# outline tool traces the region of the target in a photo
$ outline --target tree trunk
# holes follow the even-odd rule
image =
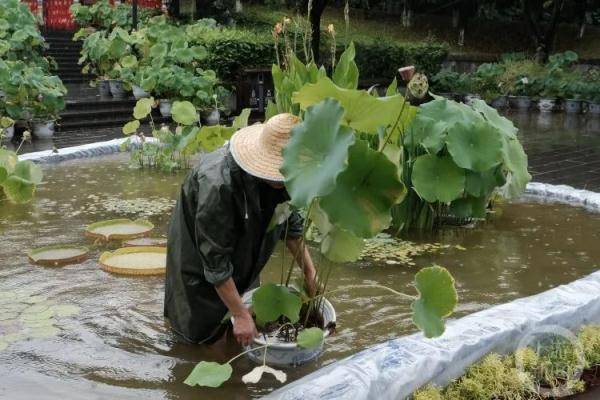
[[[578,34],[577,39],[581,40],[584,36],[586,20],[587,4],[587,0],[575,0],[574,5],[574,9],[576,22],[578,26]]]
[[[523,10],[524,16],[528,24],[533,43],[536,48],[536,60],[542,63],[546,62],[553,48],[555,38],[560,14],[564,4],[564,0],[552,0],[552,11],[548,23],[544,25],[543,16],[543,0],[523,0]]]
[[[319,64],[320,52],[320,23],[322,14],[327,4],[327,0],[313,0],[312,5],[309,16],[311,27],[311,49],[315,63]]]

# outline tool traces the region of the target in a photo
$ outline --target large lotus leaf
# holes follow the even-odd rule
[[[188,101],[175,101],[172,106],[171,112],[173,120],[178,123],[184,125],[192,125],[198,121],[197,111],[192,103]]]
[[[445,268],[436,266],[421,269],[415,276],[415,285],[419,293],[419,298],[412,303],[411,307],[413,311],[413,322],[422,330],[426,337],[430,338],[442,335],[445,329],[442,318],[449,316],[454,310],[457,303],[457,294],[452,276]]]
[[[450,156],[423,155],[417,158],[413,166],[411,178],[415,191],[428,202],[432,202],[439,201],[444,203],[448,203],[461,196],[464,190],[465,182],[465,174],[464,170],[457,166]]]
[[[391,125],[396,121],[405,99],[401,94],[377,98],[368,94],[366,90],[345,89],[335,85],[329,78],[323,77],[317,83],[304,85],[300,90],[293,95],[293,103],[299,103],[303,110],[328,98],[333,98],[340,102],[344,110],[342,123],[358,131],[373,134],[377,134],[378,127]],[[399,126],[405,127],[409,125],[416,112],[416,108],[406,103]]]
[[[233,369],[229,363],[223,364],[212,362],[201,361],[201,362],[197,364],[188,377],[185,379],[184,384],[191,386],[219,387],[220,386],[231,377]]]
[[[355,59],[355,47],[353,42],[352,41],[341,55],[333,73],[332,78],[334,83],[340,87],[348,89],[356,89],[358,85],[359,71],[354,59]]]
[[[13,171],[12,175],[17,176],[34,184],[40,184],[43,178],[43,174],[42,170],[39,166],[34,163],[30,161],[18,161]]]
[[[327,99],[308,108],[304,116],[303,122],[295,126],[292,130],[292,137],[283,152],[284,159],[281,171],[285,179],[285,185],[291,199],[291,204],[299,208],[306,206],[316,197],[327,195],[334,189],[336,178],[347,165],[348,149],[353,143],[355,138],[351,129],[341,126],[341,121],[344,111],[337,100]]]
[[[502,171],[502,167],[495,167],[489,170],[481,172],[478,172],[467,170],[466,175],[465,190],[471,195],[477,197],[486,197],[490,195],[496,187],[501,187],[506,183],[506,179]]]
[[[498,130],[491,125],[483,121],[478,121],[467,125],[459,121],[449,129],[446,139],[447,148],[455,163],[459,166],[466,169],[480,172],[488,170],[501,162],[502,156],[502,139]]]
[[[417,113],[417,114],[403,138],[404,145],[410,148],[411,147],[419,145],[423,146],[426,150],[432,154],[437,154],[445,145],[445,139],[447,132],[447,124],[443,121],[439,121],[429,117]]]
[[[269,322],[276,321],[279,317],[284,316],[288,318],[292,324],[299,320],[299,316],[302,303],[300,297],[290,291],[288,287],[277,285],[272,283],[268,283],[260,286],[253,294],[252,299],[253,310],[256,316],[256,321],[261,326]]]
[[[32,200],[35,189],[35,184],[30,181],[14,175],[12,175],[7,177],[2,184],[6,197],[13,202],[19,204],[26,203]]]
[[[321,199],[320,205],[334,225],[347,230],[359,237],[368,238],[375,235],[387,227],[391,221],[391,207],[401,201],[405,193],[405,188],[398,176],[398,167],[383,154],[370,149],[368,143],[362,140],[356,142],[349,150],[348,166],[338,177],[333,191]]]
[[[517,139],[505,139],[503,145],[502,152],[505,166],[508,170],[507,182],[503,189],[503,193],[505,197],[512,198],[520,196],[524,191],[528,182],[531,180],[531,176],[527,170],[527,156],[520,143]]]
[[[486,214],[486,210],[488,202],[488,197],[479,197],[467,196],[467,197],[454,200],[450,205],[449,212],[453,216],[461,218],[485,218]]]
[[[138,119],[142,119],[146,117],[150,114],[152,110],[152,106],[154,105],[154,98],[150,97],[151,98],[143,98],[138,100],[135,105],[133,114],[134,118]]]
[[[335,227],[329,231],[321,243],[321,252],[330,260],[334,262],[350,262],[355,261],[360,257],[364,244],[364,240],[356,236],[350,232],[336,227]]]
[[[477,111],[484,115],[487,121],[498,129],[504,135],[512,139],[516,138],[516,136],[518,129],[514,126],[513,122],[506,118],[500,115],[497,110],[487,105],[485,101],[478,99],[472,99],[472,107]]]
[[[0,148],[0,168],[4,168],[8,174],[12,173],[18,161],[17,154],[12,151]]]

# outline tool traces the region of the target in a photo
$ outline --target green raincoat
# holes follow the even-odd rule
[[[240,294],[246,291],[259,275],[273,251],[278,240],[285,236],[285,228],[288,227],[288,237],[299,237],[302,232],[302,218],[296,213],[292,213],[288,221],[267,232],[276,205],[289,199],[284,189],[274,189],[265,182],[246,173],[236,164],[227,145],[209,154],[204,155],[198,165],[189,173],[184,182],[169,226],[164,313],[176,334],[183,340],[193,343],[200,343],[216,339],[221,322],[227,311],[214,287],[232,277]]]

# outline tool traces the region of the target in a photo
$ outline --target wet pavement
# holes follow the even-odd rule
[[[519,136],[529,157],[529,167],[534,181],[555,184],[566,184],[582,189],[600,191],[600,116],[582,115],[572,115],[563,113],[545,114],[533,111],[529,112],[508,112],[503,113],[519,127]],[[22,148],[21,153],[52,149],[55,145],[56,149],[124,137],[120,127],[107,128],[85,129],[57,133],[52,140],[35,140],[30,144],[25,144]],[[81,89],[78,96],[91,99],[95,96],[95,90]],[[8,146],[14,148],[18,143],[12,143]]]

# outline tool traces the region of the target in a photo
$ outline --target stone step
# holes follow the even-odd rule
[[[57,125],[57,130],[62,132],[72,130],[76,130],[84,128],[113,127],[119,127],[132,120],[131,115],[123,117],[116,116],[112,118],[103,118],[99,117],[93,118],[82,118],[64,121],[59,121]],[[154,122],[158,125],[170,121],[170,118],[163,117],[158,114],[155,117],[153,113]]]

